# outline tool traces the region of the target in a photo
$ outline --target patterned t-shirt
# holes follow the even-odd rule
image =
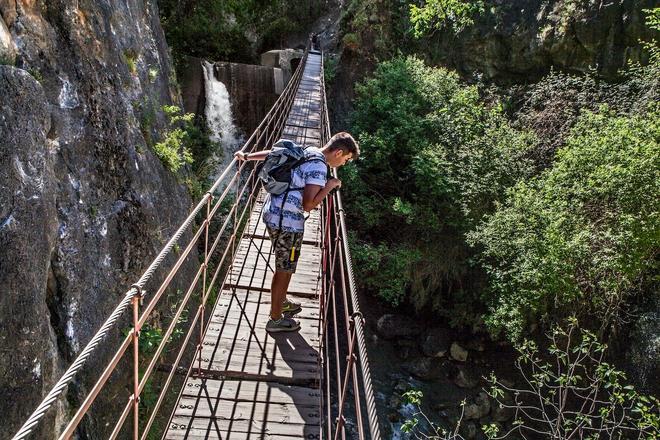
[[[268,226],[275,229],[280,229],[280,214],[283,210],[282,226],[280,230],[291,232],[304,232],[304,213],[302,200],[303,196],[303,190],[293,190],[288,193],[286,202],[281,210],[284,194],[278,195],[269,195],[264,208],[263,219]],[[318,185],[324,188],[327,178],[327,167],[324,156],[319,148],[309,147],[305,151],[305,155],[308,160],[299,166],[292,170],[292,180],[289,188],[303,188],[307,185]],[[319,160],[310,160],[308,159],[321,159]]]

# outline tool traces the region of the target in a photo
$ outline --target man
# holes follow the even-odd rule
[[[302,311],[301,305],[287,300],[286,295],[291,278],[296,269],[304,234],[304,211],[308,212],[317,207],[333,189],[341,187],[341,180],[327,177],[329,167],[338,168],[359,156],[359,146],[350,134],[343,132],[335,134],[323,148],[308,147],[305,151],[305,162],[292,170],[291,188],[305,188],[292,190],[280,195],[270,195],[265,205],[263,217],[276,256],[276,266],[271,285],[271,306],[270,319],[265,329],[270,332],[298,331],[300,324],[291,317]],[[235,153],[237,160],[263,160],[269,155],[270,149],[247,154],[241,151]]]

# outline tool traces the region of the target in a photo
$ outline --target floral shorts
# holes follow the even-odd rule
[[[267,226],[266,228],[270,238],[274,250],[276,265],[276,272],[280,272],[295,273],[298,259],[299,259],[304,232],[294,232],[282,231],[278,229],[274,229]]]

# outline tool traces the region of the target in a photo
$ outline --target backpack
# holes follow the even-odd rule
[[[286,192],[297,190],[302,190],[305,188],[294,188],[290,187],[292,179],[292,170],[306,162],[317,161],[326,162],[319,158],[307,158],[305,154],[305,148],[302,147],[289,140],[281,139],[273,145],[271,150],[258,173],[259,178],[261,179],[267,192],[273,195],[280,195]]]

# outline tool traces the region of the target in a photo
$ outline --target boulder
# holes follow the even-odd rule
[[[441,357],[445,355],[449,348],[450,341],[446,329],[438,328],[434,328],[429,330],[424,339],[422,345],[422,350],[425,355],[431,357]]]
[[[397,354],[401,359],[406,360],[414,358],[419,356],[419,351],[416,342],[412,340],[406,339],[401,339],[396,341],[397,350]]]
[[[453,342],[450,348],[450,352],[451,358],[457,361],[464,362],[467,360],[468,356],[468,351],[461,346],[456,342]]]
[[[421,357],[410,361],[403,364],[404,370],[416,377],[423,380],[430,380],[439,376],[439,365],[437,361],[431,358],[425,357]]]
[[[470,403],[472,404],[466,404],[463,409],[463,419],[466,420],[478,420],[480,417],[480,410],[478,405],[474,403]]]
[[[478,384],[478,379],[476,378],[470,373],[460,366],[452,379],[457,386],[461,388],[475,388]]]
[[[0,18],[0,64],[14,65],[16,55],[13,41],[10,33],[1,15]]]
[[[470,440],[475,439],[478,433],[478,428],[476,424],[472,421],[467,421],[467,422],[461,425],[460,432],[464,438],[466,440]]]
[[[479,417],[477,418],[482,418],[486,416],[490,413],[491,409],[491,405],[490,398],[486,392],[480,391],[475,398],[475,403],[479,409]]]
[[[494,422],[505,422],[511,419],[514,414],[514,410],[511,408],[507,408],[499,404],[494,404],[491,410],[491,414],[490,415]]]
[[[418,322],[407,316],[392,314],[386,314],[381,316],[377,322],[377,333],[386,339],[405,338],[412,338],[421,334],[422,329]]]

